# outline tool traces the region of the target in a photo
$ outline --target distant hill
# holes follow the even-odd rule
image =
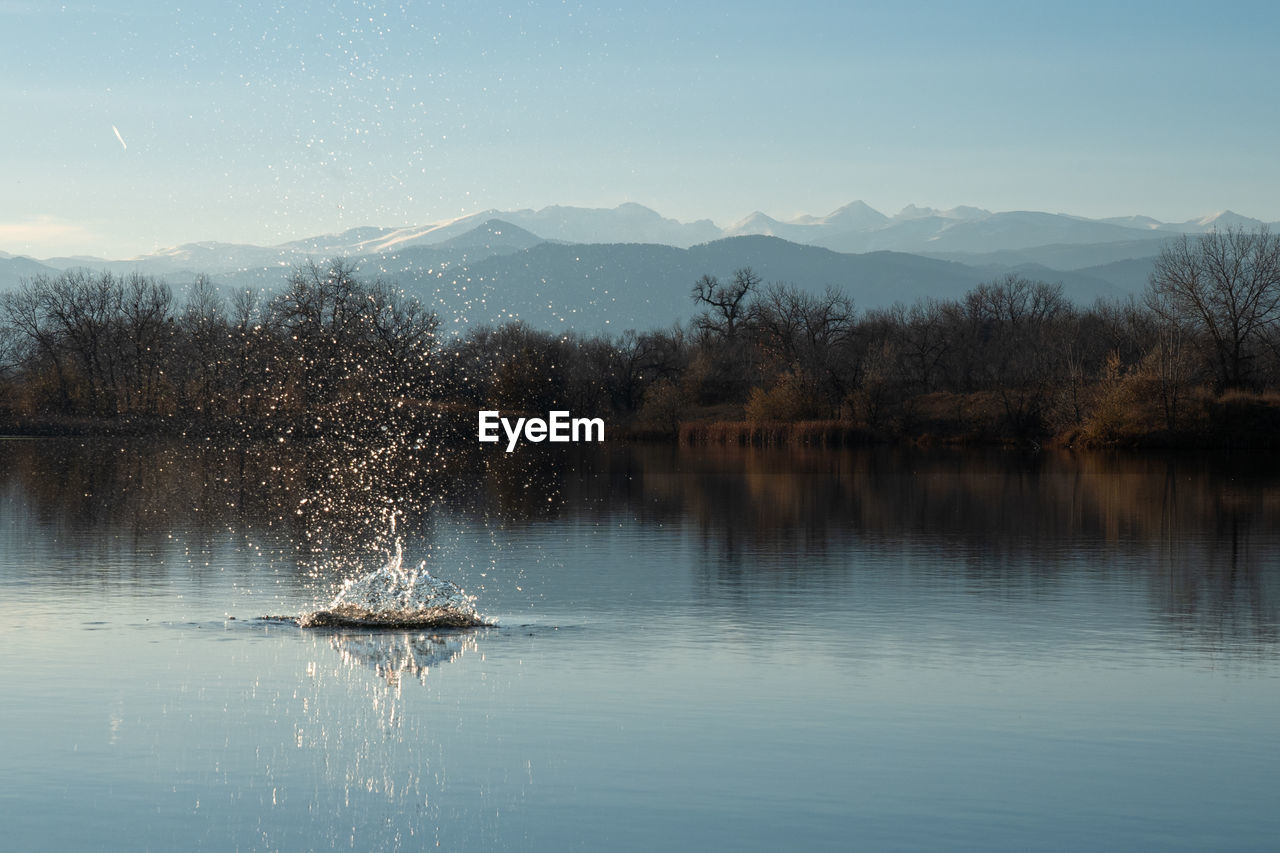
[[[16,288],[24,279],[29,279],[41,274],[56,275],[60,270],[22,256],[8,256],[0,258],[0,293]]]
[[[446,324],[496,323],[518,318],[540,327],[600,331],[658,327],[689,318],[697,309],[690,296],[692,285],[703,273],[728,278],[738,267],[749,266],[767,282],[784,282],[815,292],[831,285],[850,295],[859,308],[886,307],[896,302],[909,303],[923,297],[952,298],[990,277],[987,272],[956,263],[900,253],[843,254],[770,237],[750,236],[720,240],[683,249],[653,244],[540,244],[520,252],[493,256],[477,263],[441,268],[431,250],[410,249],[391,257],[361,259],[362,269],[377,269],[426,302],[446,320]],[[1083,302],[1114,290],[1104,282],[1078,275],[1063,282],[1069,296]]]
[[[1201,218],[1179,223],[1160,223],[1156,227],[1161,230],[1195,234],[1206,233],[1215,229],[1221,230],[1230,227],[1249,229],[1255,229],[1265,224],[1261,220],[1241,215],[1229,210],[1225,210]],[[1280,223],[1270,223],[1274,226]]]
[[[1132,241],[1150,236],[1149,232],[1124,226],[1054,214],[1025,211],[989,214],[979,218],[959,219],[930,215],[896,221],[880,229],[823,235],[812,242],[841,251],[869,251],[879,249],[930,253],[963,251],[975,253],[1022,249],[1050,244],[1094,244]]]
[[[450,323],[499,322],[515,316],[544,327],[592,330],[655,327],[689,317],[695,310],[688,291],[703,273],[726,277],[739,267],[750,266],[767,281],[785,281],[813,291],[832,284],[850,294],[861,308],[883,307],[924,297],[953,298],[978,283],[1011,272],[1062,284],[1067,295],[1078,303],[1139,293],[1145,288],[1153,260],[1166,240],[1223,227],[1260,227],[1263,222],[1226,211],[1181,223],[1165,223],[1140,215],[1099,220],[1033,211],[993,212],[966,205],[945,210],[909,205],[890,217],[857,200],[830,213],[779,220],[759,211],[724,229],[707,220],[679,222],[633,202],[606,209],[557,206],[510,211],[492,210],[423,225],[356,228],[270,246],[199,241],[131,259],[59,258],[42,261],[0,254],[0,289],[11,288],[24,278],[73,266],[164,276],[177,291],[203,272],[229,287],[277,288],[298,264],[338,257],[354,259],[366,275],[378,275],[420,295]]]
[[[1100,296],[1117,297],[1142,289],[1151,261],[1126,261],[1074,270],[1058,270],[1023,259],[1019,254],[969,256],[987,262],[967,264],[941,258],[887,251],[850,254],[762,235],[730,237],[683,248],[651,243],[552,243],[506,221],[491,219],[441,242],[352,257],[361,274],[393,282],[422,300],[441,316],[445,329],[520,319],[542,328],[606,331],[660,327],[690,318],[698,309],[689,295],[694,282],[705,273],[728,279],[737,268],[750,267],[767,283],[784,282],[816,293],[831,285],[850,295],[859,309],[880,308],[924,298],[955,298],[977,284],[1010,272],[1061,284],[1068,298],[1085,305]],[[223,288],[279,289],[294,266],[275,253],[265,256],[269,263],[253,266],[246,247],[226,247],[243,265],[211,274]],[[197,244],[150,259],[151,273],[163,275],[178,292],[193,279],[206,252],[217,252],[221,244]],[[25,258],[0,259],[0,283],[13,286],[22,277],[58,271]],[[139,267],[138,262],[111,262],[110,267]],[[309,256],[290,253],[296,264]]]
[[[486,255],[507,254],[530,248],[544,242],[542,238],[520,227],[498,219],[491,219],[476,228],[438,244],[438,248],[442,250]]]
[[[572,207],[554,206],[535,211],[525,210],[498,214],[499,218],[529,230],[548,240],[581,243],[651,243],[684,247],[724,237],[722,230],[706,219],[683,223],[667,218],[640,204],[626,203],[615,208],[588,209]]]
[[[1140,259],[1127,259],[1076,271],[1081,274],[1102,279],[1114,285],[1122,295],[1139,294],[1146,290],[1154,265],[1155,257]]]
[[[706,219],[683,223],[634,202],[603,209],[562,206],[503,211],[494,209],[426,224],[395,227],[370,226],[268,246],[205,241],[187,244],[129,259],[54,258],[42,262],[56,268],[81,265],[154,274],[235,273],[257,268],[290,267],[308,258],[353,257],[394,254],[412,248],[431,247],[453,252],[462,248],[470,261],[484,251],[501,252],[528,247],[540,240],[580,244],[656,244],[685,248],[738,236],[770,236],[843,253],[890,251],[927,255],[978,265],[1040,263],[1055,269],[1068,270],[1151,256],[1159,251],[1160,241],[1181,234],[1198,234],[1224,227],[1257,228],[1266,223],[1228,210],[1180,223],[1166,223],[1143,215],[1098,219],[1034,211],[993,212],[966,205],[945,210],[909,205],[890,217],[857,200],[824,215],[806,214],[783,220],[758,211],[723,229]],[[505,236],[496,232],[482,238],[477,230],[496,222],[505,225]]]
[[[393,254],[368,256],[356,260],[361,272],[394,281],[440,314],[445,328],[521,319],[542,328],[604,331],[661,327],[690,318],[697,310],[689,294],[695,281],[705,273],[725,278],[748,265],[768,283],[779,281],[817,292],[831,284],[849,294],[859,308],[883,307],[925,296],[956,297],[984,279],[982,271],[951,262],[892,252],[849,255],[769,237],[751,236],[714,241],[684,249],[656,244],[564,244],[545,242],[517,252],[492,255],[474,262],[456,262],[435,247],[412,247]],[[285,277],[279,270],[262,269],[217,276],[219,282],[232,287],[278,287]]]
[[[1162,234],[1139,240],[1090,244],[1075,244],[1063,243],[982,253],[972,252],[921,252],[927,256],[982,267],[997,265],[1014,266],[1021,264],[1040,264],[1055,270],[1080,270],[1124,260],[1145,260],[1156,257],[1164,243],[1178,235]]]

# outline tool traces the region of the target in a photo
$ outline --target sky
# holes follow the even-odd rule
[[[641,203],[681,221],[709,218],[724,227],[759,209],[777,218],[827,213],[858,198],[891,215],[907,204],[1041,210],[1095,217],[1141,214],[1178,222],[1226,209],[1269,221],[1280,220],[1280,98],[1276,98],[1280,5],[1269,3],[957,3],[758,2],[710,3],[473,2],[165,3],[0,0],[0,251],[43,258],[76,255],[125,258],[196,240],[269,244],[361,226],[422,224],[484,210]]]

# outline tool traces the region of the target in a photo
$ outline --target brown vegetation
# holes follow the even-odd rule
[[[1064,444],[1093,446],[1274,446],[1278,422],[1275,392],[1280,388],[1280,242],[1265,232],[1213,234],[1174,243],[1160,255],[1146,299],[1072,306],[1059,286],[1008,274],[952,299],[857,313],[848,297],[833,287],[817,296],[739,269],[727,284],[706,275],[691,290],[698,313],[687,330],[681,327],[608,337],[536,330],[517,322],[441,338],[434,315],[384,281],[363,282],[346,261],[300,267],[276,296],[244,291],[227,298],[201,277],[180,307],[163,280],[80,271],[31,280],[0,300],[0,418],[9,429],[210,429],[226,424],[313,434],[357,421],[376,431],[392,420],[494,408],[521,413],[563,409],[608,419],[611,435],[662,436],[697,443],[836,446],[873,442]]]

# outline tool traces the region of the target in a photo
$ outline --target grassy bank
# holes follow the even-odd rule
[[[1241,449],[1280,450],[1280,394],[1233,392],[1216,395],[1202,388],[1191,390],[1171,408],[1155,396],[1138,394],[1110,395],[1093,400],[1077,419],[1062,405],[1038,407],[1049,416],[1018,420],[997,393],[985,392],[971,394],[931,393],[877,411],[874,418],[851,416],[836,419],[750,420],[741,408],[720,406],[688,410],[675,426],[660,426],[642,421],[607,424],[608,441],[676,441],[685,446],[792,447],[841,448],[900,442],[926,446],[1052,446],[1081,448],[1166,449]],[[0,417],[0,434],[30,436],[202,436],[236,438],[283,436],[300,439],[322,436],[383,440],[389,433],[437,445],[457,446],[476,443],[476,407],[453,402],[435,403],[405,399],[375,407],[334,404],[306,413],[260,417],[211,416],[202,414],[156,416],[122,415],[112,417],[27,415],[10,412]]]
[[[681,423],[678,441],[685,445],[727,445],[765,447],[795,446],[832,448],[862,446],[877,442],[877,437],[863,428],[850,422],[835,420],[788,422],[776,422],[721,421]]]
[[[1070,418],[1060,409],[1053,418],[1015,419],[998,394],[928,394],[902,403],[873,421],[855,418],[824,420],[771,421],[724,418],[702,418],[681,422],[677,437],[680,444],[756,447],[850,447],[881,443],[953,446],[1052,446],[1097,449],[1241,449],[1280,450],[1280,394],[1236,392],[1215,395],[1204,389],[1195,389],[1170,409],[1156,397],[1140,396],[1095,401],[1079,419]]]

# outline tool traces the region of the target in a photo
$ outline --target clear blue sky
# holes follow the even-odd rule
[[[1136,3],[784,3],[372,2],[151,4],[0,0],[0,250],[43,256],[78,253],[123,257],[195,240],[270,243],[358,226],[422,223],[489,208],[643,203],[678,219],[710,218],[724,226],[757,209],[778,217],[829,211],[857,198],[891,214],[908,203],[1185,219],[1224,209],[1280,221],[1279,9],[1276,4]]]

